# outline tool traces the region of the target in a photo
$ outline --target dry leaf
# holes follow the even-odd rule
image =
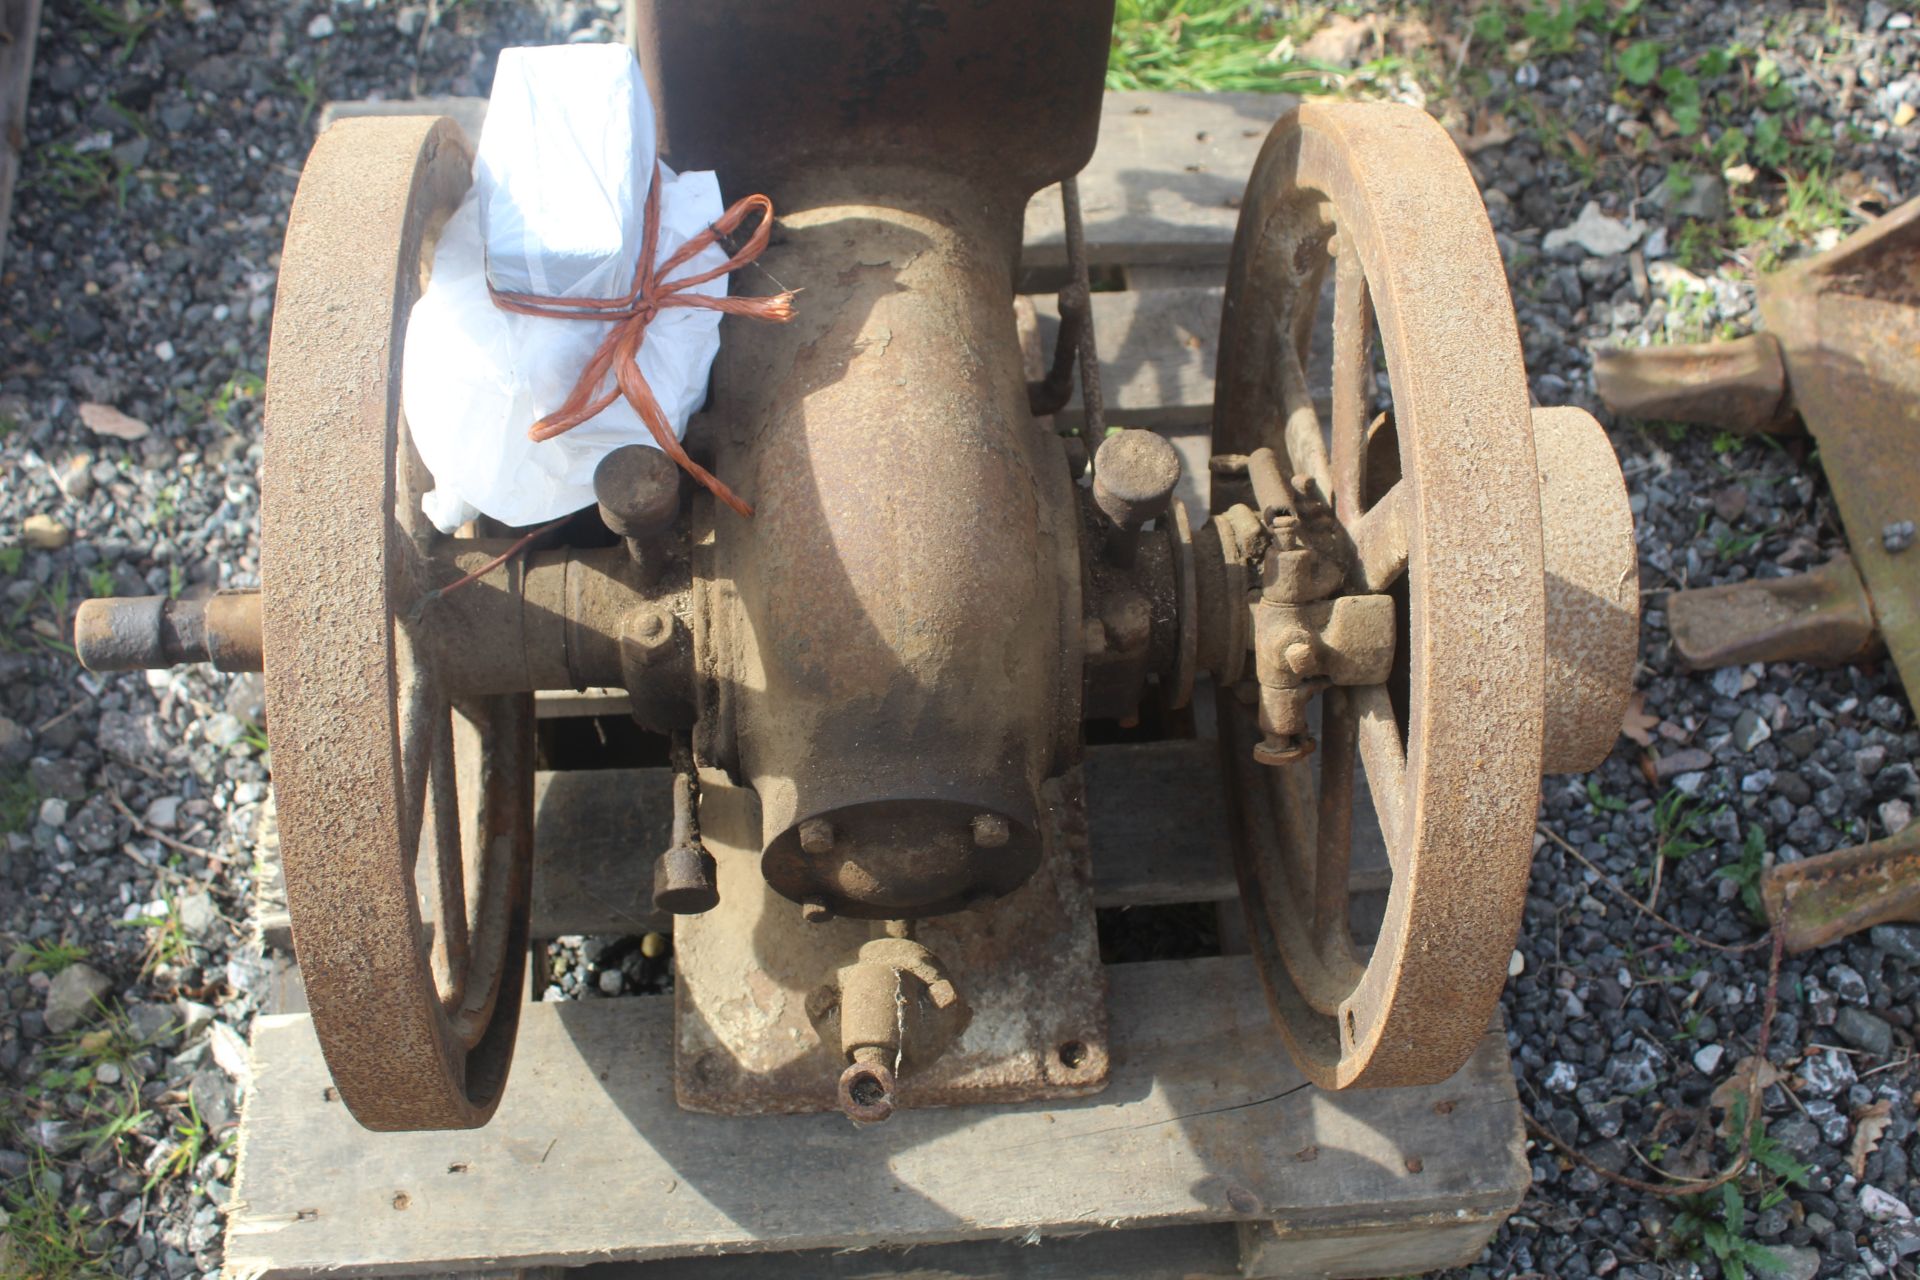
[[[1849,1168],[1856,1179],[1864,1179],[1867,1158],[1877,1147],[1885,1131],[1890,1126],[1891,1100],[1883,1099],[1873,1104],[1856,1110],[1850,1115],[1855,1127],[1848,1157]]]
[[[1465,154],[1472,155],[1484,149],[1505,144],[1516,136],[1503,114],[1483,112],[1479,114],[1471,128],[1466,130],[1450,130],[1457,145]]]
[[[149,428],[146,423],[125,414],[111,406],[94,402],[81,403],[78,412],[82,421],[93,433],[128,441],[136,441],[148,436]]]
[[[1336,66],[1351,66],[1357,63],[1363,50],[1374,41],[1378,28],[1378,18],[1357,19],[1337,14],[1329,16],[1299,48],[1300,55],[1309,61]]]
[[[1757,177],[1757,171],[1752,165],[1744,163],[1727,168],[1723,172],[1723,177],[1730,186],[1741,186],[1753,184]]]
[[[1645,708],[1644,694],[1636,690],[1630,698],[1625,711],[1621,733],[1643,747],[1652,746],[1652,732],[1660,723],[1660,717],[1648,713]]]
[[[1896,108],[1893,114],[1892,123],[1897,128],[1904,128],[1915,120],[1916,116],[1920,116],[1920,108],[1916,108],[1910,101],[1902,101]]]
[[[1653,112],[1653,124],[1655,129],[1661,137],[1669,138],[1674,137],[1682,133],[1682,129],[1674,117],[1662,107],[1656,107]]]
[[[1717,1131],[1724,1137],[1735,1137],[1733,1129],[1733,1115],[1736,1104],[1743,1104],[1752,1086],[1756,1067],[1759,1071],[1759,1087],[1761,1091],[1774,1084],[1786,1081],[1789,1074],[1772,1063],[1751,1055],[1740,1060],[1726,1079],[1714,1089],[1710,1097],[1710,1105],[1721,1110],[1724,1114]]]

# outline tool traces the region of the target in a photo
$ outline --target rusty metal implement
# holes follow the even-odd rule
[[[1112,0],[976,0],[909,23],[879,0],[639,6],[638,34],[674,162],[770,194],[781,214],[760,264],[802,300],[790,325],[727,325],[709,402],[686,447],[757,512],[735,520],[646,448],[613,453],[595,476],[596,507],[550,529],[434,531],[419,512],[425,476],[399,411],[398,352],[436,237],[469,182],[469,144],[447,119],[344,120],[323,134],[303,173],[283,256],[268,383],[261,592],[196,602],[89,601],[78,623],[79,652],[96,670],[196,660],[266,673],[288,900],[317,1033],[342,1099],[369,1128],[448,1128],[484,1124],[505,1087],[528,941],[536,690],[619,687],[673,764],[671,837],[655,856],[654,906],[675,913],[675,1094],[684,1108],[730,1115],[838,1109],[865,1125],[910,1108],[1084,1096],[1105,1087],[1110,1059],[1080,762],[1088,723],[1211,705],[1223,743],[1219,801],[1238,815],[1240,884],[1274,1018],[1311,1079],[1332,1088],[1437,1082],[1456,1070],[1485,1031],[1519,926],[1541,770],[1590,769],[1611,748],[1631,679],[1638,597],[1627,496],[1604,433],[1577,409],[1531,409],[1502,265],[1467,167],[1439,124],[1411,107],[1308,104],[1276,125],[1249,184],[1225,302],[1209,520],[1196,530],[1178,500],[1179,455],[1151,431],[1095,431],[1082,452],[1045,418],[1078,363],[1089,424],[1099,420],[1091,321],[1073,327],[1048,379],[1031,385],[1013,318],[1023,211],[1035,191],[1073,177],[1094,148]],[[1357,807],[1370,805],[1386,838],[1392,887],[1378,942],[1360,947],[1346,927]],[[1306,368],[1321,281],[1334,279],[1331,418],[1321,421]],[[1070,304],[1088,287],[1076,229]]]
[[[1758,294],[1766,332],[1732,343],[1604,354],[1595,363],[1601,394],[1619,411],[1746,429],[1773,429],[1796,409],[1819,444],[1820,458],[1848,534],[1851,552],[1803,574],[1673,593],[1667,605],[1676,649],[1687,663],[1700,668],[1791,660],[1838,665],[1889,652],[1910,691],[1920,679],[1920,551],[1912,550],[1913,524],[1920,519],[1920,463],[1912,444],[1920,425],[1920,199],[1882,217],[1828,251],[1760,280]],[[1913,917],[1920,881],[1910,829],[1886,840],[1771,868],[1762,882],[1770,913],[1793,950],[1823,945],[1872,924]]]

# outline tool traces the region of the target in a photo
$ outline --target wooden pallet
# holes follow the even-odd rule
[[[1103,1094],[1065,1102],[902,1112],[886,1125],[858,1131],[836,1114],[733,1119],[682,1112],[673,1102],[672,1002],[659,996],[529,1006],[505,1101],[487,1129],[455,1134],[369,1135],[334,1097],[292,973],[283,1011],[258,1018],[226,1257],[230,1276],[481,1275],[612,1277],[1090,1277],[1365,1276],[1417,1272],[1471,1261],[1529,1186],[1504,1036],[1496,1025],[1458,1075],[1434,1088],[1326,1094],[1303,1082],[1274,1035],[1250,959],[1226,956],[1107,966],[1113,1074]],[[1183,495],[1202,514],[1220,287],[1242,181],[1282,100],[1264,97],[1108,94],[1099,149],[1081,183],[1092,259],[1129,287],[1094,295],[1111,421],[1166,431],[1195,479]],[[1085,765],[1096,903],[1118,909],[1233,901],[1236,892],[1216,748],[1206,737],[1091,748]],[[620,934],[669,925],[648,909],[643,855],[664,837],[667,774],[656,769],[542,774],[535,877],[535,934]],[[1057,198],[1044,192],[1029,210],[1026,259],[1041,275],[1061,262]],[[618,713],[618,698],[546,699],[542,716]],[[1050,349],[1053,300],[1037,294],[1022,309]],[[1379,892],[1356,896],[1357,930],[1380,905]],[[389,104],[337,104],[333,116],[391,108]]]

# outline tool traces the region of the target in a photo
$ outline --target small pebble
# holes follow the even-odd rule
[[[21,528],[21,539],[28,547],[44,550],[57,550],[66,546],[72,536],[70,530],[53,517],[40,513],[26,517]]]
[[[1882,535],[1883,547],[1889,554],[1898,554],[1908,549],[1914,542],[1916,530],[1915,524],[1911,519],[1889,523],[1884,526]]]
[[[323,13],[314,17],[307,26],[306,32],[309,37],[315,39],[324,39],[333,35],[335,31],[335,25],[333,19],[327,14]]]

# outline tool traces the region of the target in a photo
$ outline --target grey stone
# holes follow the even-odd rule
[[[1877,809],[1877,814],[1882,825],[1888,835],[1897,834],[1912,823],[1912,808],[1907,800],[1895,797],[1880,804]]]
[[[1768,1128],[1768,1136],[1789,1154],[1803,1160],[1812,1154],[1821,1144],[1821,1135],[1815,1123],[1809,1118],[1798,1113],[1793,1113],[1772,1122]]]
[[[170,832],[178,827],[178,812],[181,801],[177,796],[166,796],[154,800],[147,808],[143,816],[145,824],[157,830]]]
[[[1870,779],[1876,775],[1886,762],[1887,752],[1885,746],[1874,744],[1857,749],[1853,754],[1856,770],[1864,777]]]
[[[1549,1068],[1543,1080],[1543,1087],[1549,1092],[1563,1094],[1572,1092],[1578,1084],[1578,1073],[1573,1065],[1564,1061],[1555,1061]]]
[[[183,896],[174,908],[181,927],[191,938],[204,939],[218,926],[220,919],[218,910],[211,896],[205,891]]]
[[[49,797],[41,802],[37,813],[38,821],[45,826],[57,830],[65,827],[68,817],[68,801],[55,797]]]
[[[245,735],[245,726],[237,717],[227,713],[220,713],[206,719],[203,726],[203,732],[208,742],[217,747],[225,748],[241,741]]]
[[[1733,743],[1741,752],[1750,752],[1758,745],[1771,737],[1771,730],[1765,719],[1751,708],[1742,711],[1735,721],[1732,732]]]
[[[1906,925],[1879,925],[1872,928],[1868,934],[1871,945],[1882,952],[1896,957],[1910,964],[1920,965],[1920,926]]]
[[[1841,1002],[1864,1006],[1868,999],[1868,989],[1864,977],[1852,966],[1837,963],[1827,971],[1827,984]]]
[[[1830,1050],[1809,1054],[1796,1071],[1803,1083],[1802,1096],[1806,1098],[1833,1097],[1844,1092],[1856,1082],[1858,1077],[1847,1055]]]
[[[1711,767],[1714,762],[1711,754],[1699,748],[1684,748],[1660,756],[1655,766],[1657,778],[1662,781],[1669,780],[1681,774],[1701,771]]]
[[[153,715],[109,711],[102,714],[96,736],[101,749],[110,756],[127,764],[139,764],[160,753],[164,745]]]
[[[142,1001],[127,1006],[126,1015],[130,1030],[141,1045],[158,1045],[170,1042],[178,1030],[179,1019],[173,1009],[166,1006]]]
[[[1817,1250],[1802,1246],[1781,1245],[1770,1248],[1777,1269],[1768,1269],[1758,1272],[1774,1280],[1813,1280],[1820,1268],[1821,1256]]]
[[[114,986],[110,977],[84,963],[73,963],[54,975],[48,987],[44,1007],[44,1014],[47,1031],[57,1035],[73,1030],[93,1016],[96,1001],[104,999]]]
[[[1645,1092],[1658,1085],[1660,1061],[1658,1052],[1644,1041],[1636,1039],[1628,1049],[1609,1060],[1606,1073],[1609,1084],[1618,1091],[1631,1095]]]
[[[1886,1020],[1859,1008],[1850,1005],[1839,1009],[1833,1028],[1836,1035],[1848,1044],[1877,1058],[1884,1059],[1891,1056],[1893,1047],[1892,1028]]]
[[[9,718],[0,715],[0,766],[17,766],[25,762],[32,750],[32,737],[28,730]]]
[[[1910,548],[1915,540],[1915,522],[1910,519],[1887,523],[1882,530],[1883,547],[1890,554],[1898,554]]]
[[[53,796],[70,801],[82,799],[86,795],[85,775],[80,764],[67,759],[53,760],[37,758],[29,763],[29,783],[35,791],[43,796]]]
[[[1708,1044],[1697,1049],[1692,1057],[1693,1066],[1704,1075],[1711,1078],[1724,1058],[1725,1051],[1723,1047],[1717,1044]]]
[[[597,986],[602,993],[609,996],[618,996],[624,992],[624,976],[618,968],[611,968],[602,971],[599,975],[597,981]]]

